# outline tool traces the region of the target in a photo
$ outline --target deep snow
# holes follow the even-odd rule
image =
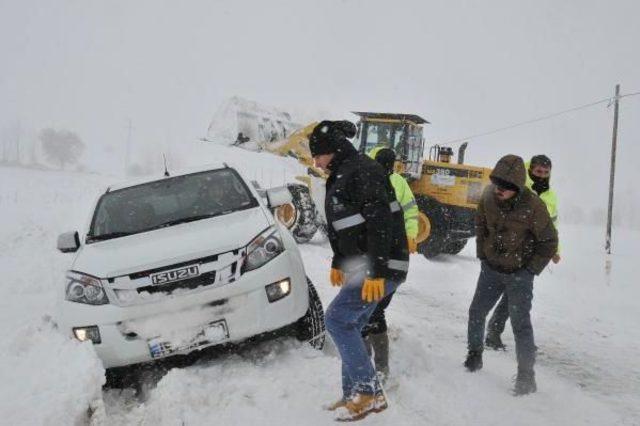
[[[392,340],[391,368],[399,386],[388,394],[392,404],[386,412],[367,418],[366,424],[524,424],[528,425],[573,424],[640,424],[640,369],[636,362],[640,347],[636,254],[640,248],[640,234],[623,229],[615,229],[611,277],[606,278],[602,228],[576,227],[565,224],[571,218],[566,218],[560,228],[564,260],[535,279],[533,323],[540,352],[537,369],[539,392],[532,396],[514,399],[509,392],[516,366],[511,331],[505,334],[508,352],[486,352],[484,369],[475,375],[465,372],[461,365],[465,352],[467,311],[479,269],[471,242],[460,255],[431,261],[413,255],[409,279],[400,289],[388,311]],[[339,396],[339,361],[330,345],[321,353],[286,338],[168,372],[148,393],[143,403],[128,390],[101,390],[104,372],[90,345],[69,340],[55,328],[55,302],[70,257],[55,251],[56,234],[84,226],[90,205],[103,187],[119,179],[115,177],[7,168],[0,168],[0,269],[5,274],[0,293],[0,416],[6,424],[95,424],[186,425],[215,424],[328,424],[333,417],[319,407]],[[211,161],[229,161],[266,187],[279,185],[304,171],[291,159],[198,143],[184,152],[179,162],[188,165]],[[321,236],[301,248],[308,275],[312,278],[326,307],[336,292],[327,281],[331,250]]]

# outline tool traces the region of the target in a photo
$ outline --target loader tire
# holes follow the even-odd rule
[[[443,253],[455,255],[459,253],[463,250],[467,243],[466,239],[462,240],[459,240],[446,242],[443,246]]]
[[[310,279],[307,277],[308,290],[309,296],[309,306],[306,314],[296,322],[296,338],[301,341],[309,343],[313,348],[320,350],[323,348],[325,340],[325,321],[322,303]]]
[[[431,259],[443,253],[443,247],[446,227],[444,214],[442,205],[438,201],[433,198],[425,196],[417,196],[416,199],[419,209],[419,225],[422,232],[425,227],[427,228],[427,235],[425,239],[418,244],[418,252],[422,254],[426,259]]]
[[[316,208],[307,186],[299,184],[288,184],[287,187],[292,197],[292,203],[279,207],[276,213],[281,222],[289,229],[298,244],[306,243],[314,236],[318,229]]]

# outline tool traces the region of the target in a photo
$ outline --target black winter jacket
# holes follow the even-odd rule
[[[406,277],[409,256],[403,214],[395,198],[395,193],[383,168],[375,161],[366,156],[358,154],[355,149],[346,139],[338,144],[338,149],[329,167],[331,172],[326,185],[325,209],[328,225],[329,238],[334,255],[332,267],[346,272],[366,268],[367,277],[391,279],[402,282]]]

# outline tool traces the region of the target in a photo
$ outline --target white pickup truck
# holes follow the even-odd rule
[[[267,190],[262,195],[233,168],[221,165],[157,178],[111,186],[98,198],[84,232],[68,232],[58,237],[58,249],[75,256],[60,291],[58,317],[60,326],[72,336],[82,341],[90,340],[106,368],[125,366],[192,352],[209,346],[238,342],[266,333],[282,330],[291,331],[300,340],[309,341],[316,347],[322,347],[324,340],[324,319],[322,305],[311,282],[307,279],[301,257],[293,237],[272,215],[273,208],[291,201],[286,187]]]

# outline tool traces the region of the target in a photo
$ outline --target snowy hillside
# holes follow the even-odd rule
[[[479,270],[472,243],[459,255],[429,261],[414,254],[408,280],[399,290],[387,313],[392,341],[391,368],[399,387],[389,392],[390,409],[366,419],[365,424],[436,425],[490,424],[495,425],[640,424],[640,368],[637,363],[640,341],[636,258],[640,245],[640,233],[618,228],[614,235],[614,252],[611,277],[606,278],[603,251],[603,228],[560,226],[563,261],[545,271],[535,282],[533,320],[539,352],[538,362],[538,394],[516,399],[509,394],[516,367],[512,332],[506,332],[507,352],[486,352],[484,370],[472,375],[461,367],[466,351],[466,325],[468,308]],[[320,406],[337,398],[340,392],[339,359],[330,345],[321,353],[287,338],[262,344],[252,349],[171,371],[152,388],[143,402],[133,397],[131,390],[102,390],[104,372],[89,343],[80,344],[63,336],[55,327],[55,302],[70,257],[54,250],[57,234],[84,226],[91,204],[105,186],[119,179],[103,176],[0,168],[0,269],[5,275],[0,291],[0,417],[6,425],[61,424],[207,425],[211,424],[326,425],[333,417]],[[213,145],[194,144],[175,161],[182,166],[226,160],[266,187],[280,185],[304,171],[294,160]],[[317,235],[311,244],[301,246],[307,272],[317,288],[326,307],[337,291],[327,282],[331,253],[327,242]]]

